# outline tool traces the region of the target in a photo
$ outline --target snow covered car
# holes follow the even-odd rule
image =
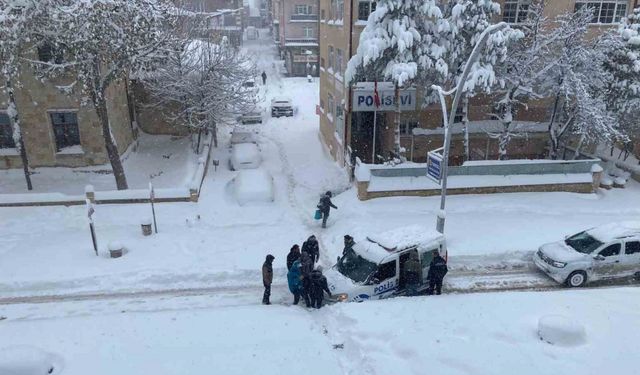
[[[254,133],[249,131],[243,131],[239,128],[235,128],[231,133],[230,144],[230,148],[237,144],[250,143],[257,144],[256,138]]]
[[[420,226],[411,226],[396,229],[370,236],[356,243],[353,247],[353,251],[343,255],[332,268],[325,273],[332,294],[337,301],[347,301],[360,302],[371,299],[382,299],[405,293],[406,281],[404,275],[404,266],[412,253],[418,253],[422,268],[422,277],[423,281],[419,290],[425,290],[428,286],[426,279],[430,263],[436,251],[440,252],[442,256],[446,258],[446,245],[444,235]]]
[[[241,115],[239,120],[243,125],[250,124],[258,124],[262,123],[262,114],[259,112],[249,112]]]
[[[260,165],[262,160],[258,146],[253,143],[240,143],[232,146],[230,159],[229,160],[229,164],[230,170],[253,169],[258,168]]]
[[[233,182],[233,193],[237,201],[240,205],[244,205],[248,203],[266,203],[273,202],[275,198],[273,182],[273,178],[268,171],[258,168],[260,169],[252,169],[240,170]]]
[[[271,117],[277,117],[286,116],[288,117],[293,116],[293,108],[291,99],[286,97],[276,97],[271,100]]]
[[[640,277],[640,222],[622,222],[613,223],[589,229],[568,237],[564,240],[542,245],[534,255],[534,262],[537,267],[559,283],[564,283],[571,287],[579,287],[584,285],[589,281],[612,279],[635,275]]]

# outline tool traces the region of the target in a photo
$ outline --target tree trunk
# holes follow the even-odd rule
[[[513,104],[509,103],[504,105],[501,122],[502,121],[503,128],[502,132],[499,137],[499,160],[507,160],[507,147],[510,141],[511,137],[510,130],[510,126],[513,120],[513,114],[512,105]]]
[[[33,190],[29,169],[29,163],[23,138],[19,115],[15,99],[14,91],[11,80],[6,80],[6,89],[8,96],[10,112],[9,114],[12,126],[14,142],[20,154],[24,174],[28,191]]]
[[[577,143],[575,151],[574,153],[573,160],[575,160],[579,157],[580,153],[580,150],[583,144],[585,139],[585,135],[583,133],[580,137],[578,144]]]
[[[212,135],[214,143],[214,148],[217,148],[218,146],[217,129],[217,125],[215,121],[213,123],[212,131]]]
[[[107,153],[114,175],[116,182],[117,190],[124,190],[128,189],[128,186],[125,173],[116,144],[115,143],[111,132],[106,101],[104,97],[104,92],[93,93],[93,102],[99,119],[101,124],[104,142]]]
[[[200,150],[201,139],[202,133],[202,129],[200,128],[199,127],[198,132],[196,148],[196,154],[199,154]]]
[[[548,128],[549,142],[549,155],[550,159],[555,160],[557,159],[557,153],[559,145],[558,136],[556,132],[555,124],[555,120],[557,113],[560,100],[560,92],[557,92],[555,98],[552,112]]]
[[[463,119],[462,117],[464,136],[464,160],[465,162],[470,160],[470,151],[469,128],[468,110],[469,102],[469,97],[466,93],[463,97],[462,107]]]

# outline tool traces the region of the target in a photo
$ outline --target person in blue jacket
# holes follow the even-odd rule
[[[293,304],[297,305],[299,302],[303,287],[302,283],[302,279],[301,266],[300,260],[295,260],[287,274],[287,277],[289,289],[294,296],[294,300]]]

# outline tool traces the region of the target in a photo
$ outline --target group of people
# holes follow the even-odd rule
[[[297,305],[302,297],[307,307],[320,308],[324,302],[325,291],[331,298],[331,293],[329,289],[327,279],[322,273],[322,267],[318,264],[320,253],[319,248],[319,244],[315,235],[311,235],[302,245],[302,249],[296,244],[292,246],[286,260],[288,287],[294,298],[293,304]],[[270,304],[270,292],[273,275],[272,263],[274,259],[273,255],[269,254],[266,258],[263,268],[263,281],[265,289],[263,297],[263,304]]]

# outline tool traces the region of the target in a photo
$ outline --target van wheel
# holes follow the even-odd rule
[[[587,276],[585,272],[583,271],[573,271],[568,277],[566,281],[567,286],[572,287],[579,287],[583,286],[586,282],[587,280]]]
[[[636,272],[634,275],[635,280],[639,282],[640,282],[640,272]]]

